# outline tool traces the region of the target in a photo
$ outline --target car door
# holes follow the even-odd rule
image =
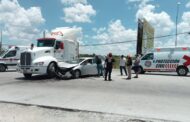
[[[92,59],[91,74],[93,75],[97,75],[98,73],[97,69],[97,65],[95,59]]]
[[[94,72],[95,68],[95,67],[92,59],[87,59],[81,64],[83,65],[82,70],[82,74],[85,75],[93,75],[95,71]]]

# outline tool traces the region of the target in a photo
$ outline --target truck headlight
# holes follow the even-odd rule
[[[38,63],[34,63],[34,65],[39,66],[41,66],[45,63],[43,62],[36,62]]]

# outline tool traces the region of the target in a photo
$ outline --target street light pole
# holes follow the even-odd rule
[[[2,31],[1,29],[0,36],[1,36],[0,41],[0,51],[2,51]]]
[[[180,2],[177,3],[177,7],[176,20],[176,34],[175,47],[177,46],[177,41],[178,29],[177,25],[178,23],[178,15]]]

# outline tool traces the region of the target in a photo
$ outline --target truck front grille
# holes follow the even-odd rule
[[[20,61],[20,65],[26,65],[24,66],[31,65],[31,53],[27,52],[22,52],[24,53],[21,53]]]

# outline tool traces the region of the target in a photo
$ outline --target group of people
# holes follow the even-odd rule
[[[112,57],[112,53],[109,53],[106,57],[105,62],[106,63],[102,64],[102,61],[96,54],[95,59],[97,66],[98,76],[104,75],[104,79],[105,81],[109,80],[109,81],[113,80],[111,79],[111,75],[113,67],[113,66],[115,62],[114,58]],[[122,76],[123,74],[123,69],[124,71],[124,72],[127,77],[126,79],[129,80],[131,79],[131,73],[133,61],[132,62],[132,57],[129,55],[128,54],[127,59],[123,56],[125,55],[121,55],[119,64],[120,66],[120,72]],[[134,63],[133,69],[135,72],[136,76],[133,78],[138,78],[139,71],[140,65],[139,67],[140,59],[140,55],[137,55],[135,60]],[[104,73],[103,75],[103,68],[105,72]],[[126,68],[127,66],[127,70]]]
[[[111,80],[111,75],[113,67],[113,65],[115,61],[112,56],[112,53],[109,53],[106,57],[105,62],[103,67],[102,63],[102,59],[96,55],[95,57],[95,61],[97,65],[98,76],[104,75],[104,80],[107,81],[107,80],[111,81],[112,79]],[[103,71],[104,68],[104,73]]]
[[[130,80],[131,78],[131,73],[133,62],[132,63],[132,58],[129,54],[127,57],[127,59],[122,55],[121,54],[120,61],[120,72],[122,76],[123,74],[122,70],[124,70],[124,71],[126,75],[127,77],[128,75],[127,79]],[[134,78],[138,78],[138,76],[140,69],[139,71],[140,65],[139,67],[140,59],[140,55],[136,55],[136,60],[135,58],[133,69],[135,72],[136,76],[134,76]],[[127,71],[126,69],[127,66]]]

